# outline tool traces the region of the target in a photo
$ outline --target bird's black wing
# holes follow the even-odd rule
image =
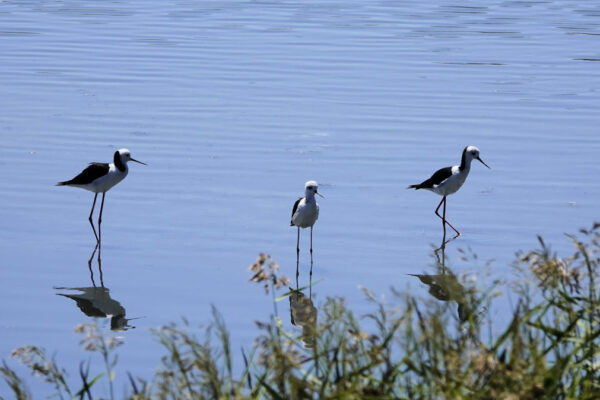
[[[294,204],[291,216],[292,219],[295,213],[301,200],[302,200],[302,196],[301,198],[298,198]],[[293,221],[291,221],[290,224],[290,226],[294,226]]]
[[[59,182],[57,185],[83,185],[88,184],[101,177],[107,174],[109,170],[109,163],[90,163],[90,165],[74,178],[68,181]]]
[[[425,181],[419,184],[409,186],[409,188],[420,189],[426,188],[424,189],[432,188],[436,185],[440,184],[451,176],[452,176],[452,167],[448,167],[437,170],[431,177]]]
[[[78,308],[86,315],[90,317],[100,317],[104,318],[108,315],[95,306],[94,306],[92,302],[86,299],[82,298],[77,295],[57,294],[71,299],[75,301]]]

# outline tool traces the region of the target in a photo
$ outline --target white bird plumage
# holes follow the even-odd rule
[[[315,194],[318,194],[318,183],[315,181],[308,181],[305,185],[305,196],[298,199],[294,205],[291,221],[291,226],[295,226],[302,228],[312,227],[318,219],[319,213],[319,206],[315,198]]]
[[[319,206],[315,198],[315,194],[324,197],[318,191],[318,183],[312,180],[305,183],[305,196],[297,200],[294,204],[291,217],[291,226],[296,226],[298,230],[297,237],[297,263],[296,280],[298,283],[299,269],[299,248],[300,228],[306,228],[310,227],[311,231],[310,236],[310,247],[311,263],[310,276],[312,280],[312,267],[313,263],[312,252],[312,233],[313,227],[317,220],[319,215]]]
[[[101,163],[93,162],[79,174],[70,180],[57,183],[56,186],[70,186],[84,189],[95,193],[93,204],[89,217],[89,221],[93,229],[94,235],[99,243],[101,236],[100,226],[102,217],[103,206],[106,192],[125,178],[128,173],[128,168],[127,163],[131,161],[146,165],[148,165],[132,158],[129,150],[124,148],[116,151],[114,154],[112,163]],[[102,198],[101,207],[98,220],[98,229],[99,233],[97,234],[92,221],[92,217],[98,193],[102,193]]]
[[[132,161],[146,165],[146,164],[132,158],[129,149],[120,149],[114,153],[113,159],[113,163],[101,163],[93,162],[77,176],[70,180],[57,183],[58,186],[69,186],[76,187],[91,191],[95,193],[104,193],[123,180],[128,175],[128,167],[127,162]]]
[[[460,165],[442,168],[438,170],[428,179],[419,184],[411,185],[407,188],[422,189],[426,189],[442,196],[443,197],[435,211],[435,214],[442,219],[444,234],[444,239],[446,234],[446,229],[445,225],[447,224],[456,232],[456,236],[460,236],[460,232],[455,228],[445,219],[446,201],[446,196],[455,193],[462,187],[470,171],[471,163],[475,158],[488,168],[490,168],[480,157],[480,150],[474,146],[466,146],[463,151]],[[438,210],[444,204],[443,215],[439,215]]]

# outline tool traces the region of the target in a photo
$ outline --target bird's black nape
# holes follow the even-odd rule
[[[121,159],[121,156],[118,150],[114,154],[114,163],[118,170],[122,172],[126,171],[126,167],[123,163]]]
[[[469,146],[468,146],[466,147],[465,147],[462,153],[461,162],[459,168],[462,172],[465,169],[466,165],[466,158],[467,150]]]

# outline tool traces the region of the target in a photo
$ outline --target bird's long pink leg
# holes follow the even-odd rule
[[[89,219],[90,224],[93,230],[93,232],[98,243],[99,239],[99,238],[94,226],[93,222],[92,217],[96,202],[98,193],[95,193],[95,195],[92,207],[90,212]]]
[[[438,217],[442,219],[443,229],[443,242],[445,242],[446,235],[445,218],[445,206],[446,196],[443,196],[442,200],[440,202],[437,207],[435,211],[435,213]],[[444,216],[440,215],[438,211],[442,204],[444,204]]]
[[[460,232],[455,228],[454,228],[452,224],[445,219],[446,211],[446,200],[444,196],[444,205],[443,214],[445,223],[449,225],[456,233],[456,237],[460,236]]]
[[[103,206],[105,198],[105,193],[107,192],[104,192],[102,197],[100,213],[99,212],[98,225],[98,241],[101,242],[101,224],[102,218]]]
[[[310,299],[312,296],[312,279],[313,259],[313,255],[312,240],[313,228],[311,225],[310,238],[310,251],[311,261],[310,272],[309,283],[310,287],[309,291],[310,295]]]
[[[297,240],[297,260],[296,279],[296,288],[298,288],[299,268],[299,253],[300,251],[299,246],[300,232],[300,228],[298,225]]]

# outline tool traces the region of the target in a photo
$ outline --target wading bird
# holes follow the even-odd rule
[[[298,281],[299,271],[299,254],[300,250],[299,246],[300,232],[300,228],[311,228],[310,235],[310,249],[311,261],[310,276],[312,280],[313,257],[312,240],[312,236],[313,226],[317,220],[319,215],[319,206],[315,199],[315,194],[316,194],[324,198],[318,191],[318,183],[315,181],[309,181],[305,183],[305,196],[297,200],[294,204],[292,212],[290,225],[298,227],[297,244],[297,260],[296,281]]]
[[[435,172],[430,178],[419,184],[411,185],[407,188],[422,189],[426,189],[443,196],[443,197],[436,209],[435,214],[442,219],[444,234],[444,241],[446,236],[446,223],[456,232],[456,237],[460,236],[460,232],[449,223],[445,218],[446,212],[446,197],[458,191],[464,183],[470,171],[472,159],[476,159],[488,168],[490,168],[479,156],[480,152],[478,148],[474,146],[467,146],[463,151],[460,165],[443,168]],[[443,210],[443,215],[440,215],[438,211],[442,204],[444,205]]]
[[[89,220],[95,236],[98,242],[100,242],[101,236],[101,225],[103,206],[106,192],[125,178],[128,173],[127,161],[131,161],[146,165],[148,165],[132,158],[128,149],[120,149],[114,153],[114,159],[113,163],[101,163],[93,162],[79,174],[71,180],[56,183],[57,186],[69,186],[76,187],[91,191],[95,193],[92,208],[89,216]],[[92,219],[92,217],[98,193],[102,193],[102,198],[100,211],[98,221],[98,235],[96,232]]]

